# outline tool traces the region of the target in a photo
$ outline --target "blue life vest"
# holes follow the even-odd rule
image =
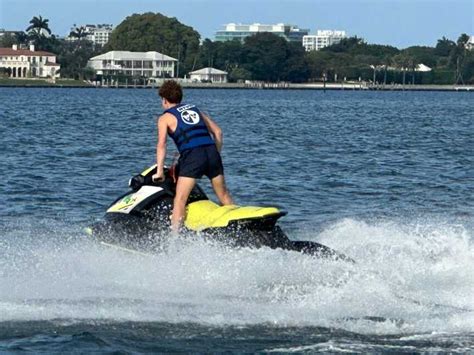
[[[169,109],[164,111],[164,113],[169,113],[174,115],[177,120],[177,125],[176,129],[173,133],[169,133],[169,135],[174,141],[180,153],[186,150],[202,146],[213,145],[215,143],[211,136],[200,111],[195,105],[189,104],[179,104]]]

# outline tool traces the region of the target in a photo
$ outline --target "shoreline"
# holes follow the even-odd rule
[[[241,83],[191,83],[181,82],[182,87],[186,89],[207,89],[211,90],[222,89],[268,90],[301,90],[360,91],[451,91],[474,92],[474,85],[416,85],[406,84],[404,87],[402,84],[388,85],[379,84],[373,85],[362,83],[303,83],[299,84],[295,83],[253,83],[249,84]],[[158,85],[124,85],[102,86],[86,85],[40,84],[0,83],[0,88],[70,88],[93,89],[157,89]]]

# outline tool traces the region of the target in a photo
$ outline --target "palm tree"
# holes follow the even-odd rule
[[[82,43],[83,41],[89,34],[85,26],[81,26],[79,27],[75,27],[74,30],[70,32],[69,36],[76,39],[77,42],[76,49],[81,48]]]
[[[408,55],[407,57],[408,63],[408,67],[411,69],[412,73],[412,85],[416,84],[415,83],[415,75],[416,69],[419,63],[418,62],[415,57]]]
[[[405,86],[406,80],[406,72],[409,67],[410,67],[411,63],[411,58],[406,54],[408,53],[401,52],[393,57],[393,61],[395,65],[403,74],[403,87]]]
[[[460,83],[464,84],[464,82],[462,74],[463,70],[464,60],[466,56],[467,48],[467,44],[471,38],[466,34],[464,33],[460,35],[457,41],[455,49],[452,53],[452,61],[456,63],[456,78],[455,85]]]
[[[443,56],[448,57],[452,49],[456,46],[456,43],[450,40],[443,36],[442,39],[438,39],[437,44],[435,48],[435,54],[439,56]]]
[[[51,31],[48,24],[49,20],[47,19],[43,19],[42,16],[36,17],[38,16],[34,16],[29,22],[30,24],[31,25],[26,28],[26,32],[32,32],[38,36],[43,35],[44,35],[45,31],[48,35],[51,35]]]
[[[463,48],[465,48],[467,43],[469,42],[470,38],[467,34],[464,33],[460,35],[457,41],[457,45]]]
[[[385,87],[387,80],[387,70],[391,63],[391,59],[390,56],[387,55],[382,58],[382,64],[384,71],[384,77],[383,86]]]
[[[18,42],[18,44],[27,44],[28,40],[28,35],[24,32],[23,31],[15,34],[16,38],[16,39]]]
[[[82,39],[87,37],[89,33],[88,34],[86,27],[84,26],[80,26],[82,27],[75,27],[73,31],[70,32],[69,36],[72,37],[73,37],[80,41]]]

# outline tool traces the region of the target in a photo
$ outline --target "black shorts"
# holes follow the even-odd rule
[[[209,145],[207,146],[202,146],[187,150],[181,153],[177,167],[177,176],[188,177],[199,179],[204,175],[211,179],[219,175],[223,174],[223,166],[221,157],[215,145]]]

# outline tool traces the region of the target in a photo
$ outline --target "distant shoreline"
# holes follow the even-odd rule
[[[474,92],[474,85],[415,85],[407,84],[404,86],[400,84],[387,84],[385,85],[381,84],[373,85],[365,83],[303,83],[299,84],[293,83],[253,83],[249,84],[241,83],[186,83],[184,82],[180,84],[187,89],[208,89],[212,90],[221,89],[237,89],[260,90],[312,90],[365,91],[453,91]],[[159,86],[128,85],[112,86],[102,86],[98,87],[84,84],[79,85],[75,85],[70,82],[67,85],[50,83],[46,84],[34,84],[30,83],[0,83],[0,87],[5,88],[70,88],[93,89],[155,89]]]

